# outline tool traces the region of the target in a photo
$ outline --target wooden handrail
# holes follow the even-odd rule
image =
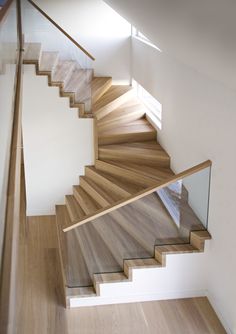
[[[8,10],[13,1],[14,0],[8,0],[4,5],[0,11],[0,22],[1,22]]]
[[[29,3],[34,7],[48,20],[59,30],[77,47],[84,53],[92,60],[94,61],[96,59],[87,51],[76,41],[63,29],[48,15],[39,7],[31,0],[28,0]]]
[[[212,165],[212,162],[209,160],[197,165],[171,177],[164,181],[160,184],[152,186],[135,194],[135,195],[131,196],[124,200],[124,199],[121,200],[117,202],[113,205],[107,207],[107,208],[98,210],[96,214],[93,214],[86,216],[86,218],[74,223],[74,224],[68,227],[63,229],[64,232],[67,232],[79,226],[89,222],[104,215],[124,206],[142,198],[154,192],[155,191],[165,187],[169,185],[174,182],[175,182],[202,170]]]
[[[18,49],[18,56],[16,69],[16,73],[14,97],[14,112],[11,134],[10,159],[8,176],[7,199],[5,221],[4,240],[2,258],[2,262],[0,282],[0,333],[10,333],[13,328],[15,314],[17,269],[19,232],[20,223],[20,193],[21,171],[21,159],[22,155],[21,134],[21,102],[22,80],[22,72],[23,52],[20,44],[23,38],[19,35],[21,31],[20,0],[16,0],[17,8]]]

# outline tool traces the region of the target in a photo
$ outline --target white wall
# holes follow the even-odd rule
[[[35,68],[33,65],[24,65],[24,71],[23,94],[23,131],[24,157],[26,184],[27,210],[27,215],[46,215],[55,213],[55,204],[64,204],[64,195],[72,193],[72,185],[79,184],[79,175],[84,175],[84,166],[93,164],[93,124],[91,119],[79,119],[77,109],[70,109],[68,98],[63,98],[59,97],[59,90],[55,87],[48,87],[47,76],[35,76]]]
[[[104,0],[110,5],[164,51],[185,64],[210,77],[220,81],[229,88],[236,89],[236,22],[235,18],[236,10],[236,2],[231,0],[172,0]]]
[[[69,3],[65,0],[37,0],[36,3],[87,50],[97,59],[93,64],[95,70],[95,74],[99,76],[112,76],[115,83],[127,84],[130,80],[130,38],[131,28],[130,24],[117,13],[101,0],[71,0]]]
[[[235,144],[236,136],[235,126],[236,122],[236,94],[219,82],[215,81],[191,68],[184,65],[162,52],[150,47],[134,38],[133,43],[133,78],[157,98],[162,104],[163,109],[162,120],[162,130],[159,130],[158,136],[160,141],[171,157],[173,170],[178,172],[208,159],[213,161],[210,204],[209,229],[213,238],[210,244],[207,272],[208,282],[207,286],[210,298],[213,304],[226,321],[232,332],[236,330],[236,291],[235,287],[236,275],[235,255],[236,251],[235,240],[236,229],[235,220],[235,209],[234,196],[236,189],[236,181],[234,177],[236,166]]]

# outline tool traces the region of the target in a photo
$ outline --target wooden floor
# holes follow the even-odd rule
[[[57,245],[55,220],[54,216],[35,217],[26,219],[24,213],[24,200],[22,204],[19,262],[18,295],[16,306],[17,315],[14,327],[14,334],[111,334],[116,333],[129,334],[133,333],[185,334],[226,333],[223,328],[206,298],[197,298],[177,300],[139,303],[84,308],[68,310],[64,309],[61,303],[59,273],[59,263]]]

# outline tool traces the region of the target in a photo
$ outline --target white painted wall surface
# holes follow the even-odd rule
[[[27,215],[46,215],[55,213],[55,204],[64,204],[64,195],[72,193],[72,185],[79,184],[79,175],[84,175],[84,166],[93,164],[93,124],[91,119],[79,119],[77,109],[73,109],[69,108],[69,99],[59,97],[59,90],[55,87],[48,87],[47,76],[35,76],[35,68],[33,65],[24,65],[24,71],[23,94],[23,130],[24,156],[26,183],[27,211]]]
[[[82,45],[89,52],[97,59],[93,63],[96,75],[101,76],[112,76],[115,83],[126,84],[130,82],[130,41],[131,27],[129,23],[111,8],[101,0],[73,0],[69,1],[63,0],[37,0],[36,3],[64,29]]]
[[[235,237],[236,233],[235,214],[235,205],[234,201],[236,189],[236,182],[235,178],[236,162],[235,146],[236,138],[236,93],[219,82],[215,81],[191,68],[184,65],[172,58],[164,52],[160,52],[134,38],[133,43],[133,77],[162,103],[162,129],[158,133],[159,140],[170,155],[172,160],[172,167],[175,172],[179,172],[185,169],[208,159],[213,160],[210,202],[209,229],[213,239],[210,244],[208,263],[206,268],[208,282],[207,287],[211,302],[230,328],[232,333],[236,333],[236,291],[235,287],[236,277],[236,262],[235,258],[236,250]]]
[[[233,0],[174,0],[103,0],[135,26],[161,49],[169,54],[183,63],[212,78],[220,81],[229,88],[236,89],[236,22],[235,18],[236,14],[236,2]]]

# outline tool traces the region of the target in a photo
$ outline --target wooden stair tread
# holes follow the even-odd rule
[[[199,250],[195,247],[192,245],[188,243],[184,244],[169,245],[155,246],[155,257],[161,264],[165,265],[165,256],[168,254],[175,254],[194,253],[199,252]]]
[[[72,222],[71,224],[71,226],[73,222],[76,222],[80,220],[85,217],[85,213],[80,205],[76,199],[73,195],[67,195],[65,196],[66,200],[66,204],[70,218]]]
[[[120,106],[111,113],[105,116],[105,117],[98,121],[98,129],[102,129],[101,130],[116,126],[117,125],[126,124],[126,123],[134,121],[140,119],[145,115],[146,109],[143,104],[142,104],[136,99],[131,99]]]
[[[93,106],[93,110],[94,112],[98,111],[98,110],[121,96],[132,89],[132,87],[127,85],[112,85],[109,89]]]
[[[94,77],[91,83],[92,97],[92,102],[93,104],[111,87],[112,83],[112,77]]]
[[[113,85],[93,104],[92,109],[92,111],[98,120],[104,117],[115,109],[121,105],[130,98],[131,94],[132,92],[133,94],[133,89],[131,86],[125,85]]]
[[[103,284],[114,283],[125,282],[129,281],[128,279],[123,272],[118,272],[116,273],[107,273],[95,274],[94,277],[94,282],[96,287],[96,291],[100,292],[99,291],[99,289],[98,285]]]
[[[172,238],[172,240],[176,240],[179,242],[183,242],[184,239],[181,236],[179,230],[172,219],[167,212],[158,196],[154,193],[143,198],[139,200],[129,204],[108,214],[110,218],[115,220],[119,224],[130,234],[146,249],[150,252],[154,252],[154,246],[160,239],[164,243],[166,243],[166,239]]]
[[[90,102],[92,97],[91,92],[91,85],[88,81],[88,83],[84,83],[84,86],[78,89],[75,93],[75,103],[81,102],[79,103],[85,103]]]
[[[107,161],[97,160],[95,162],[95,167],[100,170],[125,180],[131,181],[141,185],[145,187],[149,187],[155,185],[153,184],[157,184],[157,180],[154,179],[149,177],[150,176],[143,175],[135,171],[135,169],[132,170],[126,169],[125,164],[116,164],[111,161]]]
[[[73,289],[69,288],[66,291],[66,295],[68,299],[79,298],[94,297],[98,295],[96,293],[93,286],[87,286],[89,287],[85,287],[71,288]]]
[[[132,259],[124,260],[124,272],[128,278],[131,274],[133,269],[137,269],[152,268],[157,268],[161,266],[161,264],[154,258],[142,258],[138,259]]]
[[[42,52],[39,64],[39,70],[42,72],[52,72],[52,71],[56,65],[58,60],[59,53],[57,52]]]
[[[92,223],[94,227],[100,235],[102,239],[109,249],[118,263],[123,267],[123,259],[151,257],[151,254],[138,243],[136,239],[134,238],[125,230],[113,219],[109,216],[103,215],[105,216],[95,219]]]
[[[122,191],[121,190],[121,194],[126,197],[126,196],[130,196],[130,195],[140,191],[146,187],[139,184],[136,184],[135,181],[131,181],[123,180],[120,178],[115,176],[92,167],[93,170],[109,182],[117,187],[118,187],[124,191],[124,195]]]
[[[73,70],[75,66],[76,62],[71,60],[59,60],[52,74],[52,82],[61,83],[65,84],[67,79],[70,75]]]
[[[161,168],[159,167],[158,169],[150,166],[132,163],[133,162],[126,162],[128,161],[123,162],[106,160],[101,160],[105,163],[111,164],[127,170],[132,171],[139,174],[140,175],[159,181],[163,181],[169,178],[174,175],[173,171],[169,168]]]
[[[67,83],[64,87],[64,91],[67,92],[73,92],[75,93],[85,85],[91,81],[92,79],[93,74],[93,70],[91,69],[83,69],[76,67],[72,72],[70,77]]]
[[[40,58],[41,52],[41,43],[25,43],[24,46],[24,51],[25,49],[24,56],[24,63],[30,62],[35,61],[33,62],[38,62]]]
[[[109,188],[112,192],[116,193],[117,197],[119,197],[119,199],[125,198],[131,195],[132,192],[128,191],[127,188],[120,184],[119,180],[114,179],[109,175],[106,174],[100,171],[93,167],[86,167],[85,170],[85,175],[91,179],[96,183],[102,187]]]
[[[155,140],[145,141],[139,141],[130,143],[126,143],[122,144],[122,146],[132,148],[140,148],[149,150],[160,151],[164,151],[164,150],[161,146],[157,141],[156,138]]]
[[[156,131],[151,125],[145,124],[145,120],[140,120],[138,124],[138,121],[124,125],[126,126],[117,126],[113,128],[108,131],[104,131],[98,132],[98,144],[101,145],[107,145],[124,143],[131,142],[135,142],[140,140],[144,141],[148,141],[156,138]]]
[[[97,273],[108,272],[113,272],[122,271],[122,269],[113,256],[91,223],[89,223],[73,230],[76,234],[78,238],[82,251],[91,279],[93,279],[93,275]]]
[[[81,187],[79,186],[73,186],[73,190],[74,196],[79,203],[82,209],[85,213],[87,215],[88,215],[96,211],[102,207]]]
[[[98,141],[99,145],[103,145],[120,143],[131,142],[144,141],[148,140],[149,141],[156,138],[156,131],[149,122],[145,119],[140,119],[135,121],[128,123],[115,126],[105,130],[98,128]]]
[[[80,179],[80,186],[92,197],[102,206],[100,207],[106,207],[119,200],[120,196],[117,197],[115,193],[114,193],[106,187],[105,189],[96,183],[92,180],[85,176],[81,176]]]
[[[169,167],[170,163],[170,158],[166,152],[158,145],[156,145],[157,149],[146,147],[141,147],[137,145],[133,145],[130,142],[129,145],[124,144],[124,145],[115,144],[102,146],[102,145],[98,147],[99,159],[102,160],[127,161],[141,164],[145,165],[145,164],[153,166]]]
[[[70,218],[67,209],[65,205],[57,205],[56,208],[56,217],[58,234],[59,244],[59,250],[61,257],[62,262],[63,276],[65,279],[65,283],[67,287],[82,286],[88,286],[92,285],[92,281],[89,275],[82,253],[76,234],[71,231],[67,233],[63,233],[63,227],[70,225]]]
[[[108,129],[104,130],[100,130],[98,127],[98,132],[99,136],[122,134],[131,133],[144,132],[151,131],[156,133],[156,131],[153,127],[145,118],[142,118],[137,120],[123,124],[117,125]]]
[[[130,143],[139,140],[147,141],[156,137],[156,133],[154,131],[138,132],[140,131],[134,132],[128,132],[127,130],[127,133],[123,133],[111,135],[105,135],[99,136],[98,140],[98,144],[101,146],[106,145],[120,144],[129,142]]]

